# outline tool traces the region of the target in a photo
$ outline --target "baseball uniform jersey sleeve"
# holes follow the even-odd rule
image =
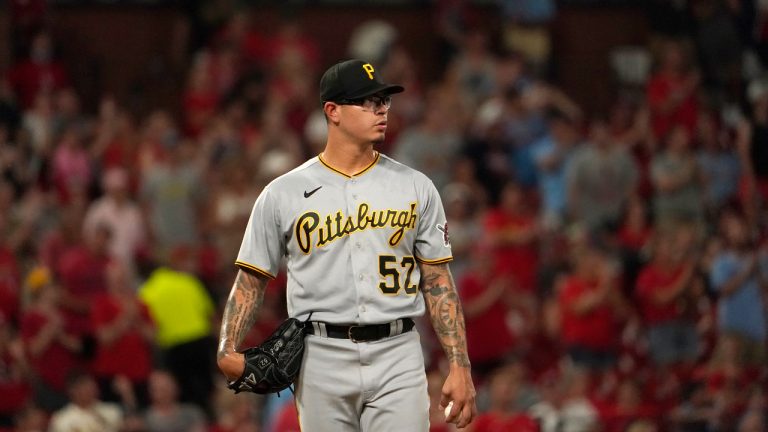
[[[452,261],[448,231],[448,225],[443,205],[438,192],[432,181],[422,174],[417,172],[416,183],[420,191],[420,211],[421,217],[418,222],[418,230],[415,245],[415,258],[420,262],[430,264],[437,264]]]
[[[276,216],[277,212],[277,201],[270,184],[264,189],[255,202],[251,215],[246,228],[236,264],[241,267],[246,268],[273,279],[278,272],[284,248],[283,237],[280,232],[279,220]]]

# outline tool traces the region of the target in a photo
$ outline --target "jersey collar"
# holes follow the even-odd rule
[[[334,172],[347,178],[357,177],[363,174],[368,171],[376,165],[380,158],[380,154],[377,150],[374,160],[366,167],[360,171],[351,175],[346,174],[343,172],[335,168],[322,159],[322,154],[318,155],[318,160],[327,168]]]

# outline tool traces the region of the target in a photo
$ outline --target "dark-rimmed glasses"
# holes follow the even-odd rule
[[[386,107],[387,111],[391,107],[392,97],[388,95],[372,95],[359,99],[345,99],[337,101],[336,103],[342,105],[353,105],[362,107],[365,110],[374,112],[382,107]]]

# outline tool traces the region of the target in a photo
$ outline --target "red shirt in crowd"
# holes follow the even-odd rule
[[[9,328],[4,328],[0,330],[5,334],[1,336],[4,340],[0,341],[0,415],[12,415],[21,411],[28,404],[31,394],[31,388],[29,383],[22,371],[21,359],[11,353],[9,349],[10,339],[6,339],[6,334],[10,333]],[[10,325],[0,313],[0,326],[8,327]]]
[[[108,345],[98,344],[93,364],[93,371],[97,376],[108,377],[123,375],[134,382],[142,382],[147,380],[152,368],[152,347],[137,328],[132,328]],[[107,295],[102,295],[95,298],[91,314],[93,330],[97,332],[99,328],[111,325],[120,318],[124,306],[114,297]],[[152,323],[147,307],[137,299],[136,301],[142,321],[146,323]]]
[[[472,317],[466,317],[466,334],[469,356],[472,361],[481,362],[500,359],[511,350],[514,338],[506,323],[506,308],[500,298],[490,308],[480,315]],[[488,287],[488,281],[469,271],[460,281],[460,288],[461,301],[465,304],[471,302],[482,294]]]
[[[571,310],[573,305],[579,301],[583,296],[594,291],[599,288],[597,282],[588,282],[576,276],[570,276],[565,281],[558,299],[561,312],[561,338],[565,346],[581,346],[592,349],[607,351],[616,348],[619,338],[619,329],[617,325],[617,318],[613,308],[610,304],[606,303],[597,306],[592,310],[582,315],[577,314]]]
[[[9,71],[9,81],[23,108],[28,108],[32,106],[35,99],[40,92],[52,92],[66,87],[69,83],[69,79],[64,67],[61,63],[57,62],[41,63],[34,62],[30,60],[20,62]]]
[[[526,414],[521,414],[507,415],[491,412],[486,412],[478,416],[472,423],[472,432],[539,432],[539,426],[536,420]]]
[[[648,101],[651,109],[651,121],[652,129],[656,137],[662,139],[676,125],[683,125],[690,133],[694,133],[698,117],[698,103],[695,91],[690,92],[675,108],[667,112],[662,112],[661,106],[675,93],[684,91],[691,78],[687,75],[683,75],[664,73],[660,73],[653,76],[649,81],[647,88]]]
[[[619,242],[621,246],[629,250],[637,252],[641,250],[649,241],[653,232],[651,227],[647,226],[638,229],[634,229],[627,225],[623,225],[617,233]]]
[[[210,45],[212,47],[228,45],[234,46],[237,50],[239,56],[245,64],[245,66],[256,65],[263,63],[266,55],[266,39],[258,32],[251,29],[238,29],[234,30],[229,26],[224,26],[214,37]]]
[[[193,138],[198,138],[208,122],[216,115],[219,101],[219,97],[217,93],[211,89],[189,89],[184,93],[182,103],[184,118],[184,134]]]
[[[14,321],[18,318],[19,308],[19,296],[20,274],[18,263],[12,251],[7,248],[0,246],[0,313],[6,319],[10,321]]]
[[[68,374],[80,365],[76,354],[55,339],[37,356],[30,355],[30,364],[34,372],[47,384],[57,391],[62,392],[66,391],[66,383]],[[23,341],[28,347],[31,342],[46,326],[49,322],[49,317],[40,312],[30,309],[22,315],[20,326],[20,333]],[[65,324],[65,331],[73,333],[71,327]]]
[[[656,324],[673,320],[680,318],[682,314],[681,308],[678,302],[673,301],[666,304],[662,304],[656,303],[653,299],[658,293],[663,292],[675,282],[681,276],[684,271],[683,265],[670,270],[665,270],[654,264],[650,263],[643,268],[638,276],[637,283],[636,295],[639,302],[639,307],[643,321],[647,324]]]
[[[536,242],[532,240],[526,243],[502,245],[496,247],[494,251],[496,258],[495,268],[498,273],[514,275],[518,287],[523,291],[529,293],[534,291],[536,286],[536,278],[538,267],[538,251],[536,247]],[[488,211],[484,224],[487,235],[492,238],[502,232],[529,229],[536,225],[536,219],[533,215],[521,214],[511,214],[498,209]]]
[[[25,380],[15,379],[9,379],[8,377],[0,376],[0,415],[12,415],[19,412],[30,402],[31,390],[29,383]],[[0,364],[7,360],[2,358]]]
[[[99,295],[106,293],[106,285],[105,272],[110,258],[105,255],[99,255],[92,252],[85,246],[74,246],[66,251],[60,258],[57,266],[59,278],[63,289],[67,294],[80,300],[85,300],[92,305],[92,300]],[[65,316],[77,335],[90,334],[92,331],[89,312],[81,312],[73,310],[65,310]]]
[[[597,405],[601,421],[603,432],[624,432],[632,422],[643,419],[653,421],[659,418],[662,414],[660,407],[649,403],[642,403],[636,406],[621,407],[616,403],[609,403],[601,405]]]

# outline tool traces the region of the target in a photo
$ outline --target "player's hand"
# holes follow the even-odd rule
[[[470,424],[476,415],[477,411],[475,400],[476,392],[472,381],[470,368],[452,365],[449,373],[442,388],[441,409],[446,408],[451,401],[454,404],[446,417],[446,423],[454,423],[459,428],[463,428]]]
[[[242,353],[234,352],[230,352],[225,355],[218,358],[217,362],[219,368],[223,373],[228,381],[233,381],[241,376],[245,368],[245,360]]]

